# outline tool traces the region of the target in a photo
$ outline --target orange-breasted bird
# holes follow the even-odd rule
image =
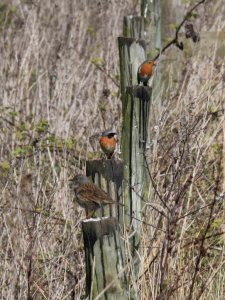
[[[99,141],[101,148],[106,155],[107,157],[107,159],[111,159],[115,150],[117,142],[115,135],[117,134],[115,130],[109,129],[110,130],[103,131],[100,136]]]
[[[148,81],[152,75],[153,73],[153,68],[155,64],[156,63],[152,60],[146,60],[139,66],[137,74],[137,80],[139,85],[141,81],[144,84],[142,85],[147,86]]]

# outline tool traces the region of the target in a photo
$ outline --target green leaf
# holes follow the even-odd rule
[[[223,224],[223,220],[221,219],[215,219],[212,224],[211,226],[215,229],[221,228],[219,227]]]
[[[174,23],[171,23],[170,25],[170,29],[177,29],[178,26]]]
[[[96,29],[94,27],[90,26],[89,26],[87,30],[87,33],[93,36],[96,36]]]
[[[74,138],[67,138],[69,139],[65,140],[65,142],[64,142],[66,146],[69,150],[72,150],[77,142]]]
[[[39,133],[47,132],[46,131],[49,125],[47,120],[40,120],[35,126],[35,130]]]
[[[9,171],[10,169],[10,165],[8,161],[4,161],[0,162],[0,167],[6,171]]]
[[[100,65],[104,64],[104,59],[103,59],[99,57],[95,57],[97,58],[92,58],[91,61],[92,64],[96,65]]]

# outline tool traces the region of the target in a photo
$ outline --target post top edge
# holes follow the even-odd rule
[[[111,219],[111,217],[100,217],[102,218],[98,217],[96,218],[89,218],[81,221],[84,223],[89,222],[97,222],[108,219]]]
[[[131,37],[125,37],[119,36],[118,39],[119,44],[130,45],[133,43],[135,43],[135,42],[139,44],[144,48],[146,47],[146,41],[143,39],[138,39]]]

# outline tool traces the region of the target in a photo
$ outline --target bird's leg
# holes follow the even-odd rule
[[[101,156],[101,160],[103,161],[107,159],[108,159],[106,154],[104,153],[102,153]]]
[[[109,204],[109,211],[111,217],[112,215],[112,206],[113,205]]]
[[[111,152],[111,159],[115,159],[116,152],[115,150],[112,154]]]
[[[101,212],[102,217],[104,217],[104,211],[102,203],[100,204]]]
[[[87,219],[92,218],[95,212],[95,210],[91,210],[91,212],[90,210],[88,214],[86,214],[86,217]]]
[[[110,160],[112,156],[112,154],[108,154],[107,156],[106,154],[107,160]]]

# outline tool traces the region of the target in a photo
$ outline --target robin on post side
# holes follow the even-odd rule
[[[116,204],[116,202],[104,191],[96,185],[88,180],[88,178],[84,175],[76,175],[73,179],[69,180],[72,182],[71,187],[75,194],[75,199],[80,206],[84,208],[85,208],[87,216],[87,217],[91,217],[95,211],[99,208],[109,204]]]
[[[137,80],[139,85],[141,81],[144,84],[142,85],[147,86],[148,81],[152,75],[153,73],[153,67],[155,66],[155,62],[152,60],[146,60],[139,66],[137,74]]]
[[[101,133],[101,135],[99,139],[99,141],[101,148],[106,155],[107,157],[107,159],[111,159],[115,150],[117,142],[115,135],[117,134],[114,130],[110,129]]]

